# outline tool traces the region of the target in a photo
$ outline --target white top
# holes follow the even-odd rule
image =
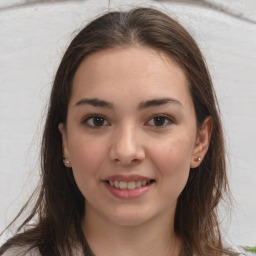
[[[23,247],[13,247],[7,250],[2,256],[41,256],[41,254],[37,248],[34,248],[30,250],[27,252],[28,248],[27,246]],[[241,253],[241,255],[250,256],[255,256],[256,254],[249,252],[245,251],[243,248],[239,248],[239,249],[236,247],[233,248],[237,250],[236,251]],[[76,250],[74,255],[78,256],[82,256],[83,255],[81,251],[77,250]]]
[[[30,248],[27,246],[15,246],[17,247],[12,247],[8,249],[0,256],[41,256],[41,254],[38,248],[34,248],[28,251],[26,251]],[[82,250],[74,249],[73,252],[74,255],[79,256],[83,256],[83,254]]]
[[[13,247],[8,249],[7,250],[7,251],[3,253],[3,255],[1,256],[39,256],[41,255],[38,249],[36,248],[34,248],[30,250],[27,253],[28,247]]]

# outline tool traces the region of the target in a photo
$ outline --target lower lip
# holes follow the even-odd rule
[[[112,194],[118,198],[123,199],[133,199],[138,198],[145,194],[150,189],[153,184],[153,182],[148,184],[148,185],[138,188],[131,190],[122,190],[118,188],[111,186],[108,182],[104,182],[104,183],[107,188]]]

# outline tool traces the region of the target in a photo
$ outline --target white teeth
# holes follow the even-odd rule
[[[128,185],[127,182],[121,181],[120,180],[119,187],[121,189],[127,189]]]
[[[136,188],[137,188],[141,187],[142,183],[141,181],[136,181]]]
[[[117,188],[119,188],[119,182],[118,181],[114,181],[114,186]]]
[[[112,187],[113,186],[117,188],[120,188],[122,190],[132,190],[136,188],[139,188],[146,185],[151,181],[149,180],[147,181],[145,180],[141,181],[132,181],[128,182],[122,181],[109,181],[109,183]]]
[[[128,189],[130,190],[135,189],[136,185],[135,187],[135,181],[130,181],[132,182],[128,182]]]

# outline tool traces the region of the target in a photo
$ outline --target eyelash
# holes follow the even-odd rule
[[[93,129],[98,129],[102,127],[103,126],[105,125],[99,126],[95,126],[88,124],[88,122],[91,118],[93,120],[95,118],[100,118],[104,120],[104,124],[106,120],[107,121],[105,117],[101,115],[97,114],[93,114],[95,115],[90,115],[85,118],[82,122],[84,124],[89,127]]]
[[[163,114],[157,114],[153,116],[149,119],[148,123],[151,119],[152,120],[156,118],[164,118],[165,121],[163,122],[166,123],[166,122],[168,123],[163,126],[151,125],[159,128],[163,128],[167,126],[168,125],[174,124],[175,123],[174,120],[167,115]]]
[[[93,129],[99,129],[104,126],[108,126],[106,125],[104,125],[105,122],[108,122],[104,116],[97,114],[93,114],[95,115],[90,115],[85,118],[82,122],[84,124],[89,127]],[[167,126],[167,125],[174,124],[175,122],[173,119],[168,116],[164,114],[157,114],[153,116],[146,122],[148,123],[152,120],[156,118],[164,118],[164,122],[165,124],[167,120],[167,124],[166,124],[163,126],[154,125],[150,125],[150,126],[154,126],[159,128],[163,128]],[[88,121],[91,120],[93,121],[94,118],[99,118],[103,119],[102,122],[103,120],[103,125],[97,126],[91,125],[93,124],[88,124]]]

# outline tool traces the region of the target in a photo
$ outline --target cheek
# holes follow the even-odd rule
[[[70,156],[72,163],[72,167],[75,178],[78,185],[82,182],[85,183],[91,182],[96,176],[96,179],[102,164],[106,156],[106,144],[96,140],[82,139],[81,137],[74,140],[70,143]]]
[[[193,145],[192,140],[187,137],[189,136],[184,135],[182,136],[176,136],[172,138],[166,140],[154,147],[154,151],[152,150],[151,154],[154,164],[158,171],[160,177],[159,178],[161,182],[167,185],[163,186],[169,194],[170,189],[177,190],[177,193],[183,189],[187,181],[190,169],[190,162],[192,154]]]
[[[179,136],[177,135],[172,137],[164,139],[162,142],[154,143],[154,146],[152,145],[151,157],[155,159],[155,161],[164,166],[172,169],[176,169],[175,167],[189,166],[193,150],[193,140],[186,135],[181,135]]]

